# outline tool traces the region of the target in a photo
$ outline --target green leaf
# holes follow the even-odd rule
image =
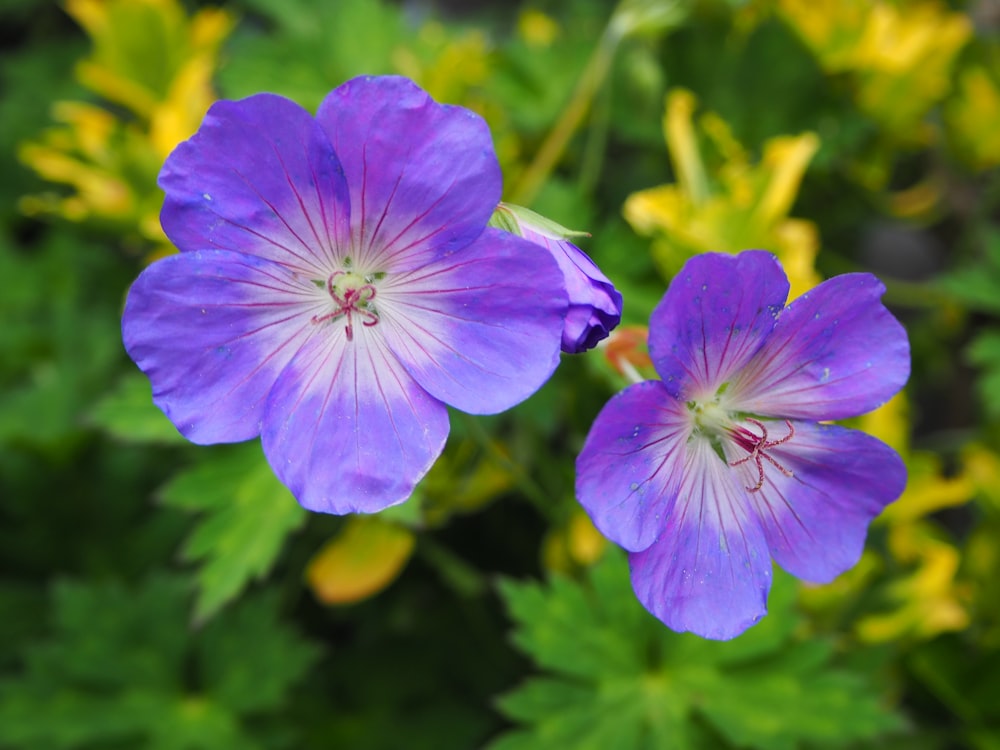
[[[118,439],[129,442],[182,444],[187,442],[152,400],[152,392],[150,382],[143,374],[136,372],[127,375],[120,380],[116,388],[97,403],[88,415],[89,421]]]
[[[955,296],[971,309],[1000,315],[1000,231],[986,230],[982,244],[983,250],[982,255],[971,262],[952,271],[939,280],[939,285]]]
[[[134,589],[112,582],[96,584],[60,583],[53,589],[48,633],[23,648],[21,670],[0,680],[0,746],[24,748],[139,747],[155,750],[250,750],[277,746],[264,740],[258,730],[261,719],[287,709],[291,689],[315,660],[318,651],[277,620],[274,596],[252,596],[219,617],[204,632],[192,632],[187,623],[188,583],[179,578],[157,577]]]
[[[977,384],[983,406],[991,417],[1000,417],[1000,333],[993,331],[985,331],[974,338],[966,351],[969,362],[973,365],[981,368],[982,372]]]
[[[183,558],[187,561],[201,564],[197,577],[199,589],[195,612],[196,622],[207,619],[238,594],[253,579],[260,579],[268,573],[280,551],[287,535],[301,526],[308,514],[275,476],[262,455],[259,444],[254,442],[212,452],[209,458],[171,480],[161,491],[162,500],[168,506],[204,514],[183,547]]]
[[[502,580],[500,591],[515,624],[512,639],[544,672],[498,700],[500,711],[520,726],[490,744],[490,750],[530,750],[553,747],[637,749],[666,747],[713,748],[723,746],[774,749],[795,748],[806,742],[835,746],[881,737],[903,726],[899,717],[884,706],[877,688],[864,676],[832,665],[834,649],[825,641],[797,641],[793,636],[799,619],[794,609],[795,583],[786,575],[778,574],[770,601],[771,613],[759,624],[731,642],[715,642],[669,631],[641,607],[632,592],[623,555],[611,552],[580,583],[556,575],[545,585]]]

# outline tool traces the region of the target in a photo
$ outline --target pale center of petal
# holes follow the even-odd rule
[[[759,491],[765,483],[765,462],[785,476],[792,477],[793,473],[783,466],[769,451],[773,448],[791,441],[795,434],[794,425],[789,421],[784,419],[785,434],[777,438],[770,435],[764,421],[737,413],[727,408],[721,403],[724,387],[713,400],[688,402],[687,406],[692,418],[693,436],[708,440],[718,457],[731,468],[750,463],[756,470],[756,483],[745,488],[751,492]],[[731,461],[726,458],[727,445],[747,454]]]
[[[379,321],[378,312],[374,302],[377,295],[376,276],[363,275],[353,271],[336,271],[327,278],[325,286],[331,300],[331,308],[329,312],[313,316],[312,323],[318,324],[343,320],[345,324],[345,334],[348,341],[353,341],[355,321],[360,321],[363,326],[370,327],[377,325]]]

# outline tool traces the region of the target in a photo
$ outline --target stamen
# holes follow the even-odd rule
[[[369,303],[376,297],[376,289],[371,283],[363,283],[356,288],[349,286],[343,289],[343,293],[338,292],[335,279],[349,274],[342,271],[336,271],[329,277],[326,284],[328,293],[337,307],[333,311],[326,314],[313,316],[312,323],[316,324],[346,316],[345,334],[348,341],[353,341],[353,316],[356,314],[362,318],[362,325],[369,327],[376,325],[379,321],[378,315],[369,308]]]
[[[749,453],[746,457],[729,463],[730,466],[737,466],[754,460],[758,473],[758,481],[753,487],[747,486],[746,489],[751,492],[759,491],[762,487],[765,479],[762,460],[767,460],[785,476],[790,478],[794,476],[792,472],[784,467],[764,451],[787,442],[793,438],[795,433],[794,427],[790,421],[784,420],[789,433],[779,440],[768,440],[768,433],[764,423],[749,417],[745,420],[755,425],[761,430],[761,435],[757,436],[747,428],[740,426],[729,432],[738,445]]]

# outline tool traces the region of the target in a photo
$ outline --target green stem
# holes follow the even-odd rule
[[[559,516],[549,494],[538,483],[525,473],[519,464],[512,461],[500,450],[483,428],[479,421],[473,416],[462,414],[462,418],[469,435],[497,466],[504,470],[513,478],[515,485],[521,493],[540,513],[544,517],[550,520],[559,521]]]
[[[577,130],[607,74],[621,38],[613,23],[608,24],[597,47],[589,59],[567,105],[538,150],[533,161],[526,169],[511,191],[510,202],[522,205],[530,205],[560,159],[573,135]]]

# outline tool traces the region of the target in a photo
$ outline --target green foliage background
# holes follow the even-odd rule
[[[811,38],[794,0],[537,0],[472,4],[367,0],[233,0],[221,6],[160,0],[8,0],[0,6],[0,570],[0,749],[393,748],[524,750],[538,748],[1000,748],[1000,142],[1000,24],[989,3],[837,2],[810,5]],[[778,574],[767,618],[735,641],[720,644],[669,632],[635,602],[623,556],[589,531],[573,499],[573,462],[596,412],[626,381],[603,348],[564,361],[549,385],[508,414],[480,419],[456,414],[446,452],[409,502],[378,519],[395,533],[366,537],[351,520],[306,514],[269,471],[257,443],[199,448],[185,442],[150,402],[149,386],[121,350],[119,314],[127,286],[152,258],[171,250],[156,228],[156,173],[178,123],[200,120],[197,95],[237,98],[267,89],[314,108],[329,90],[353,75],[408,74],[441,101],[472,107],[492,126],[509,198],[593,237],[581,242],[626,296],[625,325],[643,326],[682,258],[707,250],[737,251],[758,242],[801,268],[801,284],[855,269],[878,273],[913,345],[913,375],[904,397],[854,424],[893,444],[910,466],[908,492],[873,526],[862,563],[828,587],[809,587]],[[699,162],[711,201],[679,210],[653,187],[684,191],[684,157]],[[911,58],[862,31],[874,6],[901,39],[930,45]],[[776,140],[808,133],[815,150],[798,171]],[[696,97],[686,143],[671,101],[680,87]],[[370,580],[365,595],[332,602],[344,581]],[[769,192],[782,207],[771,215],[755,207]]]

